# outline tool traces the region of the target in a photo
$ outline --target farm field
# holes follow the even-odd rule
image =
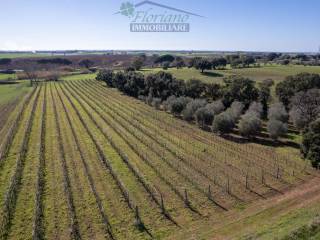
[[[254,232],[262,238],[268,239],[275,234],[282,237],[316,217],[319,212],[320,189],[319,174],[312,170],[308,163],[300,158],[297,150],[289,150],[283,147],[272,147],[250,143],[236,143],[201,130],[164,112],[158,111],[137,100],[123,95],[114,89],[107,88],[101,83],[94,80],[77,79],[71,79],[55,83],[43,83],[29,90],[12,111],[11,120],[6,122],[0,147],[0,239],[151,239],[204,239],[245,238]],[[285,226],[280,233],[276,223]],[[300,202],[308,196],[308,201]]]
[[[0,82],[0,134],[0,138],[2,138],[3,137],[2,132],[4,131],[2,131],[11,114],[14,110],[17,105],[20,102],[24,95],[28,93],[30,89],[27,82],[23,82],[16,84],[1,84],[1,80]]]
[[[6,74],[0,73],[0,82],[1,80],[16,79],[16,74]]]
[[[286,76],[295,75],[302,72],[315,73],[320,74],[320,67],[318,66],[286,65],[288,66],[278,65],[265,65],[267,66],[256,67],[237,69],[232,69],[228,67],[226,70],[210,70],[203,73],[193,68],[185,68],[181,69],[171,68],[167,70],[164,70],[160,68],[144,69],[140,72],[147,74],[156,72],[161,71],[166,71],[172,73],[175,77],[180,79],[187,80],[193,78],[201,80],[207,83],[211,83],[213,82],[218,83],[222,83],[223,78],[233,75],[240,75],[251,79],[257,81],[261,81],[267,79],[272,79],[276,82],[284,80]]]
[[[46,54],[32,53],[0,53],[0,58],[8,58],[12,59],[17,58],[26,58],[41,57],[50,56]]]

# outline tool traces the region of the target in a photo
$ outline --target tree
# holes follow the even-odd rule
[[[225,86],[223,90],[224,92],[224,97],[223,99],[225,106],[230,106],[232,102],[237,101],[244,103],[246,107],[248,107],[250,103],[257,100],[259,95],[258,90],[255,86],[255,85],[254,81],[247,78],[240,77],[236,76],[235,76],[225,79],[224,80]]]
[[[268,110],[268,106],[271,96],[271,87],[273,84],[273,80],[271,79],[266,79],[258,84],[259,86],[259,100],[263,107],[263,116],[265,117],[267,114]]]
[[[170,66],[170,62],[166,61],[167,62],[163,62],[162,65],[163,70],[167,70]]]
[[[113,77],[114,75],[112,70],[109,70],[106,69],[99,71],[96,77],[97,82],[98,81],[102,81],[105,82],[107,86],[112,87],[113,87]]]
[[[279,102],[271,105],[268,112],[268,119],[271,120],[277,120],[282,122],[286,122],[288,119],[288,114],[283,103]]]
[[[222,58],[214,58],[211,62],[211,64],[213,69],[221,68],[225,68],[227,64],[227,60],[225,58],[221,57]]]
[[[276,140],[281,136],[285,135],[287,132],[287,125],[281,121],[276,119],[272,119],[268,121],[267,128],[269,135],[273,140]]]
[[[240,134],[246,137],[251,137],[257,135],[261,129],[261,121],[259,117],[253,112],[249,112],[251,111],[248,112],[242,116],[239,122],[239,130]]]
[[[175,60],[174,56],[168,54],[164,54],[166,55],[159,56],[155,61],[156,64],[160,64],[164,62],[168,62],[171,63]]]
[[[183,119],[187,121],[192,121],[194,119],[194,115],[196,111],[200,108],[205,106],[208,103],[204,100],[200,99],[196,99],[191,101],[186,105],[186,108],[182,111]]]
[[[0,65],[7,65],[11,63],[13,61],[11,59],[7,58],[4,58],[0,59]]]
[[[242,63],[244,67],[248,67],[251,65],[249,64],[253,64],[255,63],[255,59],[251,56],[243,56],[241,60],[242,60]]]
[[[215,114],[212,110],[206,107],[201,107],[195,112],[195,116],[197,124],[202,128],[206,126],[212,125],[212,124]]]
[[[320,75],[316,74],[305,73],[301,73],[294,76],[290,76],[288,77],[283,81],[277,84],[276,89],[276,93],[280,101],[287,107],[288,107],[290,103],[290,99],[297,93],[302,91],[306,91],[313,88],[320,88]]]
[[[230,133],[234,126],[234,122],[232,117],[230,113],[227,111],[221,113],[214,118],[212,127],[213,131],[219,133],[219,134],[223,134]]]
[[[88,69],[94,65],[94,62],[88,59],[83,59],[79,61],[79,66],[83,67]]]
[[[188,67],[191,68],[193,67],[196,68],[197,62],[198,62],[203,58],[199,57],[195,57],[191,59],[188,63]]]
[[[204,96],[205,88],[205,84],[201,81],[197,79],[191,79],[187,81],[185,85],[185,95],[192,98],[198,98],[202,97],[203,94]]]
[[[166,100],[168,97],[172,95],[179,96],[183,95],[185,86],[185,84],[183,80],[178,80],[173,77],[172,74],[162,71],[159,72],[155,74],[149,74],[145,79],[145,83],[146,91],[147,93],[152,92],[153,97],[161,98],[162,100]]]
[[[222,101],[220,100],[216,100],[218,101],[215,101],[206,105],[205,108],[212,112],[216,115],[220,114],[221,113],[225,110],[225,107]]]
[[[291,105],[290,103],[291,108],[290,115],[294,123],[297,123],[299,120],[302,125],[302,127],[305,127],[310,123],[314,121],[319,117],[320,113],[320,89],[311,89],[309,90],[304,92],[300,92],[296,94],[295,95],[291,100]]]
[[[263,111],[263,107],[261,103],[259,102],[252,102],[249,107],[248,112],[249,112],[256,115],[258,118],[262,118],[261,117]]]
[[[33,86],[33,84],[37,83],[39,76],[38,72],[35,69],[33,65],[32,67],[30,67],[26,68],[24,72],[25,72],[26,79],[28,79],[30,81],[30,85]]]
[[[141,69],[144,63],[144,61],[142,57],[138,57],[134,59],[132,63],[132,67],[137,71]]]
[[[204,93],[205,97],[209,98],[213,100],[220,99],[223,95],[222,88],[220,84],[214,83],[208,83],[210,84],[205,84],[205,91]]]
[[[185,67],[185,63],[183,59],[183,58],[178,56],[178,57],[175,58],[175,65],[177,69],[179,69]]]
[[[162,102],[163,101],[159,98],[153,98],[151,105],[158,110],[159,110]]]
[[[202,74],[205,70],[209,70],[212,69],[212,65],[210,61],[208,59],[202,58],[198,60],[197,60],[195,64],[195,68],[199,70],[201,70]]]
[[[229,112],[232,118],[234,123],[236,123],[239,119],[245,107],[243,103],[236,101],[235,101],[231,104],[230,108],[227,109],[227,112]]]
[[[269,53],[267,56],[267,60],[270,61],[272,61],[279,57],[281,54],[273,53]]]
[[[310,125],[303,135],[302,146],[301,150],[304,155],[304,157],[310,160],[312,164],[312,166],[319,169],[320,167],[320,119],[319,119],[310,124]]]
[[[123,87],[123,90],[126,94],[130,96],[137,97],[140,95],[144,95],[146,94],[145,87],[144,75],[142,73],[136,72],[131,72],[133,71],[125,73],[126,81]]]
[[[45,59],[41,59],[37,60],[37,63],[42,64],[52,64],[67,65],[71,65],[72,63],[73,62],[68,59],[64,58],[43,58]]]
[[[168,97],[166,101],[163,102],[163,104],[166,110],[169,110],[173,115],[178,116],[179,116],[189,102],[193,100],[192,99],[187,97],[181,97],[171,96],[169,97]]]

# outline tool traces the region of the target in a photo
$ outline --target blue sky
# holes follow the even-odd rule
[[[184,50],[240,50],[263,51],[318,51],[320,44],[320,1],[316,0],[201,0],[153,0],[156,2],[202,15],[206,18],[190,17],[190,23],[191,31],[187,33],[132,33],[129,29],[130,21],[127,17],[113,14],[118,11],[123,1],[115,0],[1,0],[0,29],[1,33],[0,40],[0,50],[22,50],[85,49],[133,49]],[[164,12],[153,6],[153,11]],[[132,3],[137,3],[141,0],[133,0]]]

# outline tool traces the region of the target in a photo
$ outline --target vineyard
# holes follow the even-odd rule
[[[32,89],[18,104],[4,127],[6,131],[0,144],[0,239],[163,239],[197,225],[210,224],[220,224],[258,201],[265,201],[276,196],[281,196],[295,187],[314,179],[317,173],[293,151],[278,151],[273,147],[249,143],[238,143],[201,130],[164,112],[156,110],[137,100],[120,94],[117,90],[108,88],[94,80],[71,80],[57,83],[42,83]]]

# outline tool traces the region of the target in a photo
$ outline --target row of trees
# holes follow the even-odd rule
[[[228,108],[235,101],[242,102],[246,108],[249,107],[250,103],[256,101],[261,101],[267,106],[270,96],[270,89],[271,85],[264,84],[264,88],[260,87],[256,88],[254,81],[247,78],[233,76],[224,80],[224,85],[203,83],[202,81],[196,79],[192,79],[185,81],[174,78],[172,74],[163,71],[145,76],[141,73],[133,71],[124,71],[114,72],[110,70],[100,70],[96,79],[105,82],[108,86],[117,88],[128,95],[138,98],[148,98],[149,101],[154,98],[158,98],[162,101],[167,100],[170,96],[181,97],[179,96],[188,97],[194,99],[201,98],[210,101],[221,99],[224,105]]]
[[[210,129],[218,133],[223,134],[230,133],[237,125],[239,133],[245,137],[250,138],[259,135],[262,129],[262,120],[267,119],[267,130],[271,138],[275,140],[286,134],[288,129],[287,124],[289,119],[298,128],[302,130],[307,139],[313,138],[313,131],[319,130],[311,124],[319,118],[320,110],[320,97],[319,82],[320,76],[315,74],[300,74],[288,78],[276,86],[276,92],[280,101],[270,105],[270,90],[274,83],[272,80],[266,80],[256,84],[251,80],[246,78],[233,76],[225,79],[223,85],[213,84],[206,84],[198,80],[194,79],[187,81],[179,80],[173,77],[170,73],[160,72],[146,76],[138,72],[132,71],[125,71],[115,72],[108,70],[101,70],[97,76],[97,80],[104,81],[108,86],[117,88],[128,95],[138,98],[157,108],[163,106],[165,110],[169,111],[176,116],[181,117],[187,121],[195,121],[201,128]],[[304,155],[309,158],[316,155],[319,163],[319,156],[314,153],[318,148],[309,144],[310,140],[306,140],[303,149]]]
[[[302,73],[295,76],[288,77],[277,85],[276,90],[276,94],[287,110],[289,110],[289,116],[292,122],[297,128],[301,130],[303,138],[301,150],[305,157],[311,160],[313,166],[319,168],[320,166],[320,147],[319,136],[320,130],[319,126],[320,116],[320,75],[307,73]]]
[[[162,104],[166,110],[177,116],[181,116],[185,121],[196,121],[201,128],[212,128],[213,130],[222,134],[230,132],[234,128],[240,117],[244,109],[250,108],[240,121],[240,133],[246,137],[250,137],[255,135],[259,132],[261,124],[261,119],[266,113],[270,95],[270,88],[274,82],[269,80],[262,82],[260,88],[257,88],[252,80],[246,78],[236,77],[225,79],[224,86],[216,84],[206,84],[198,80],[193,79],[186,81],[175,79],[170,73],[160,72],[146,76],[138,72],[132,71],[122,71],[115,73],[110,70],[101,70],[97,76],[97,80],[104,81],[108,86],[117,88],[128,95],[144,100],[158,109]],[[253,130],[253,125],[258,127]]]

